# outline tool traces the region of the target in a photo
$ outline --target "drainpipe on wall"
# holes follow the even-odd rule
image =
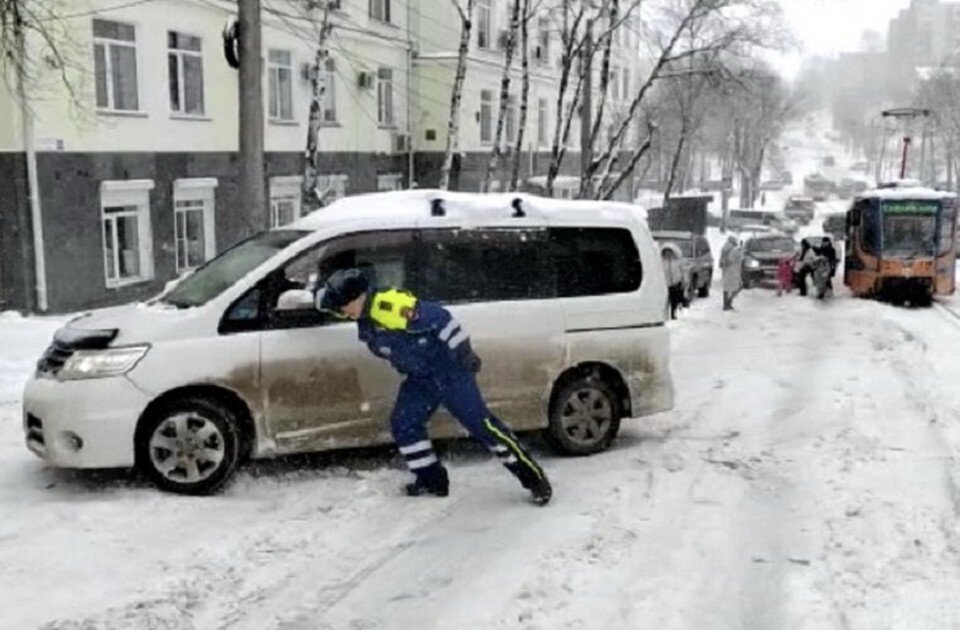
[[[28,196],[30,203],[36,287],[36,304],[38,312],[46,312],[48,308],[43,231],[34,136],[34,118],[27,99],[25,70],[20,62],[17,73],[18,85],[17,84],[22,126],[22,135],[26,158]],[[25,59],[26,50],[23,31],[18,29],[17,43],[20,59]]]

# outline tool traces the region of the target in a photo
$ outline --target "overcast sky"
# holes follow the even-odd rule
[[[771,61],[788,77],[793,77],[799,70],[803,57],[817,55],[830,55],[838,52],[858,49],[863,31],[871,28],[886,36],[889,20],[897,15],[900,10],[908,7],[911,0],[780,0],[788,24],[793,30],[803,48],[801,52],[778,56]]]

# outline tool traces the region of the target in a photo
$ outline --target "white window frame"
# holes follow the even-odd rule
[[[279,203],[284,202],[293,202],[294,206],[291,222],[295,221],[302,216],[302,176],[280,176],[269,178],[270,227],[279,227],[290,223],[279,223]]]
[[[493,50],[493,44],[491,38],[493,30],[492,27],[493,17],[491,0],[477,0],[477,48],[481,50]]]
[[[515,143],[518,130],[518,108],[515,95],[509,95],[507,99],[504,122],[504,132],[503,137],[506,145],[511,146]]]
[[[377,69],[377,115],[378,125],[382,127],[395,127],[394,91],[393,68],[382,66]],[[390,75],[386,77],[383,75]]]
[[[114,288],[149,281],[154,275],[153,249],[150,204],[150,191],[155,187],[154,180],[141,179],[137,180],[119,180],[101,181],[100,186],[100,204],[101,210],[100,229],[106,288]],[[137,219],[137,237],[139,266],[139,275],[135,277],[120,278],[116,218],[133,217]],[[113,255],[112,260],[108,261],[106,257],[107,249],[106,236],[104,226],[109,221]],[[135,206],[137,210],[121,212],[107,212],[106,207]],[[111,266],[114,273],[112,279],[110,275]]]
[[[334,201],[346,197],[349,178],[347,174],[324,174],[318,175],[316,187],[317,191],[332,191],[333,195],[326,195],[322,200],[324,205],[328,205]]]
[[[392,0],[368,0],[368,9],[369,17],[377,21],[389,24],[392,23]]]
[[[537,138],[537,147],[544,147],[548,145],[548,131],[549,127],[548,123],[549,109],[548,100],[545,98],[538,98],[537,105],[538,115]]]
[[[322,71],[325,75],[323,108],[321,119],[321,124],[330,124],[332,125],[337,123],[336,91],[336,63],[334,58],[327,57],[324,62],[324,67]]]
[[[216,254],[215,221],[215,191],[219,181],[215,178],[188,178],[175,180],[173,188],[174,218],[174,232],[176,263],[177,273],[192,269],[199,265],[181,265],[181,245],[184,240],[180,235],[181,215],[197,210],[194,208],[186,209],[179,207],[178,202],[202,202],[204,245],[203,260],[201,264],[213,258]]]
[[[267,84],[267,94],[268,104],[267,111],[269,120],[280,122],[290,122],[295,120],[295,114],[293,80],[293,51],[288,49],[268,49],[267,62],[268,79]],[[280,74],[281,70],[286,70],[289,75],[288,83],[290,108],[289,117],[283,117]],[[271,53],[286,53],[289,61],[285,64],[271,59]],[[271,82],[276,82],[276,101],[274,104],[269,87]],[[276,105],[276,114],[270,112],[271,108]]]
[[[403,189],[403,175],[400,173],[383,173],[377,175],[377,191],[395,191]]]
[[[494,123],[493,114],[493,90],[481,90],[480,95],[479,122],[479,128],[480,144],[483,146],[492,146],[495,131],[493,127]],[[485,138],[483,134],[484,124],[484,116],[485,110],[487,115],[487,128],[489,136]]]
[[[132,41],[111,38],[93,35],[94,51],[94,83],[96,83],[96,47],[101,46],[104,50],[104,69],[107,105],[102,107],[96,100],[96,92],[94,96],[96,109],[101,112],[110,113],[133,114],[143,113],[144,101],[141,78],[142,78],[140,52],[137,43],[137,24],[130,22],[99,18],[94,18],[91,24],[96,21],[119,24],[132,28],[135,36]],[[113,70],[110,52],[111,47],[119,47],[132,48],[134,52],[137,105],[136,109],[117,109],[114,91]]]
[[[168,59],[168,96],[169,94],[169,57],[177,57],[177,78],[179,109],[174,109],[174,103],[170,101],[170,111],[180,117],[204,117],[206,113],[205,80],[203,61],[203,40],[201,36],[190,33],[168,29],[167,55]],[[190,57],[200,61],[200,111],[186,112],[186,78],[184,68],[184,57]],[[196,51],[180,48],[171,48],[169,40],[170,33],[180,36],[196,38],[200,43],[200,50]]]
[[[550,29],[550,21],[548,17],[540,17],[537,24],[538,28],[537,44],[540,49],[540,57],[538,61],[538,65],[548,65],[550,57],[550,42],[551,38]]]

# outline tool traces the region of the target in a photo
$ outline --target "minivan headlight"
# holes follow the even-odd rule
[[[149,348],[148,344],[99,350],[78,350],[68,358],[57,375],[62,379],[69,380],[110,377],[122,375],[130,371],[145,355]]]
[[[757,259],[749,258],[747,261],[747,267],[751,269],[755,269],[760,267],[760,263]]]

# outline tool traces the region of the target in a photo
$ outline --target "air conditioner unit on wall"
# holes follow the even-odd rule
[[[374,83],[374,76],[372,72],[362,71],[357,74],[358,80],[358,86],[363,89],[373,88],[372,87]]]

